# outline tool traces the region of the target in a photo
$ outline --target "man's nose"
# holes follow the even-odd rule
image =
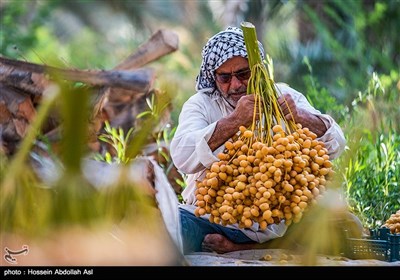
[[[242,86],[242,82],[234,75],[232,75],[230,86],[231,90],[233,88],[238,88]]]

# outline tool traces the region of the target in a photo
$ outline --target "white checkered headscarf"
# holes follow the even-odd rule
[[[201,91],[210,94],[216,90],[215,75],[215,70],[217,69],[225,62],[229,59],[235,56],[239,56],[247,58],[247,53],[242,30],[236,27],[228,27],[227,29],[218,33],[209,39],[202,51],[202,63],[200,68],[200,72],[196,79],[196,91]],[[264,60],[264,50],[262,44],[258,41],[261,56]]]

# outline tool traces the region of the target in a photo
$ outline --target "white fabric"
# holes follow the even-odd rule
[[[211,95],[199,92],[189,98],[183,106],[179,119],[179,123],[170,147],[170,151],[173,162],[179,171],[187,175],[186,182],[187,186],[181,194],[186,204],[193,205],[196,203],[195,195],[196,185],[196,180],[201,180],[204,176],[205,170],[210,167],[212,163],[219,160],[216,155],[224,150],[224,145],[212,152],[207,143],[214,131],[217,121],[231,113],[233,109],[221,96],[218,92]],[[293,98],[297,106],[301,107],[308,110],[319,117],[325,124],[328,129],[324,135],[317,139],[324,142],[329,154],[331,160],[335,158],[344,150],[346,142],[342,130],[333,119],[328,115],[322,114],[311,106],[304,95],[285,84],[277,84],[277,90],[278,94],[289,93]],[[269,225],[267,230],[261,231],[256,223],[251,229],[240,229],[253,240],[259,242],[264,242],[283,235],[286,230],[286,226],[282,223],[279,225]]]
[[[181,227],[178,207],[179,203],[176,195],[173,188],[170,184],[168,179],[163,170],[153,158],[149,158],[153,166],[155,175],[155,179],[154,181],[156,193],[156,200],[160,211],[163,217],[163,220],[168,231],[172,239],[181,253],[183,253],[183,246],[181,234]]]

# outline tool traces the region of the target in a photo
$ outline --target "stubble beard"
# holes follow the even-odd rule
[[[236,106],[238,102],[241,97],[247,94],[247,89],[245,86],[235,90],[228,91],[227,93],[221,91],[219,87],[218,88],[221,94],[221,95],[228,104],[232,106],[232,108],[236,108]],[[232,98],[233,95],[236,98]]]

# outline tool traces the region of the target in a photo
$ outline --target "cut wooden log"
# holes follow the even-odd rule
[[[34,106],[29,96],[23,91],[14,89],[8,86],[0,84],[0,125],[2,150],[8,154],[14,152],[16,148],[16,144],[25,136],[26,130],[30,122],[34,117],[36,113]]]
[[[151,87],[154,80],[154,70],[149,68],[145,68],[129,71],[116,70],[108,71],[103,70],[99,71],[93,70],[76,70],[62,69],[50,66],[36,64],[18,60],[14,60],[3,57],[0,56],[0,82],[20,89],[28,89],[28,91],[37,94],[42,89],[31,89],[29,81],[31,73],[45,74],[51,79],[62,79],[72,81],[85,83],[92,86],[100,86],[117,87],[142,92],[148,91]]]
[[[130,70],[145,66],[145,65],[162,57],[178,49],[179,41],[178,35],[174,32],[165,29],[161,29],[154,33],[148,41],[140,46],[136,51],[121,63],[117,65],[114,69],[121,70]]]
[[[146,99],[152,94],[148,91],[136,92],[132,89],[127,90],[113,87],[108,87],[103,89],[102,95],[103,93],[106,99],[102,107],[102,114],[108,118],[112,126],[124,128],[125,133],[131,127],[135,125],[136,115],[144,110],[146,105]],[[161,29],[154,33],[147,42],[143,44],[132,54],[122,62],[113,68],[115,70],[133,70],[144,66],[178,49],[179,41],[178,35],[176,33],[166,29]]]

